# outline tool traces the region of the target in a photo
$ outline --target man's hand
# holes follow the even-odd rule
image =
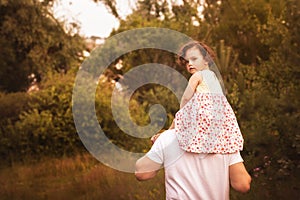
[[[234,164],[229,167],[230,182],[232,187],[237,191],[243,193],[245,193],[249,191],[250,190],[251,178],[246,169],[242,161],[238,163]]]

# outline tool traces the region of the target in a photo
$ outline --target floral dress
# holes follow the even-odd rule
[[[175,128],[180,147],[187,152],[200,153],[219,153],[221,154],[232,153],[243,150],[243,138],[234,113],[231,107],[223,93],[219,82],[214,72],[207,70],[203,70],[196,73],[201,73],[203,78],[201,83],[197,86],[196,91],[193,96],[186,105],[177,112],[175,116]]]

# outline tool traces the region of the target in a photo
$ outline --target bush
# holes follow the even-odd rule
[[[12,101],[10,105],[7,105],[7,110],[6,115],[11,117],[5,121],[2,121],[0,133],[1,135],[1,146],[0,153],[2,157],[9,157],[10,162],[28,157],[38,157],[42,155],[56,156],[69,155],[75,154],[74,152],[83,150],[82,146],[75,129],[71,109],[72,91],[74,79],[72,75],[57,75],[48,80],[45,84],[41,86],[41,90],[31,94],[31,96],[22,101],[18,98],[17,94],[11,94],[6,97],[7,102]],[[19,103],[17,107],[13,107],[13,100]],[[27,97],[28,95],[22,94]]]
[[[0,120],[5,120],[9,119],[13,121],[14,121],[18,120],[18,116],[24,111],[28,110],[29,108],[29,103],[32,98],[31,97],[28,93],[20,92],[16,92],[18,93],[7,93],[9,94],[4,93],[0,93],[0,109],[1,111]]]

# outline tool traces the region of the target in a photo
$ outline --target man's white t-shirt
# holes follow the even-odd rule
[[[164,165],[165,171],[166,199],[171,200],[175,199],[180,200],[229,200],[229,166],[243,161],[243,160],[239,152],[232,154],[200,154],[185,152],[179,146],[177,138],[174,129],[168,130],[161,134],[154,144],[151,149],[146,155],[149,158],[155,162]]]

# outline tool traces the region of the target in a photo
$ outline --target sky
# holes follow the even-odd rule
[[[117,28],[119,26],[119,22],[113,15],[109,13],[106,7],[101,3],[96,3],[91,0],[59,0],[55,2],[53,10],[54,16],[69,23],[74,22],[78,23],[81,27],[81,32],[80,30],[81,35],[88,37],[93,36],[108,37],[111,32],[113,28]],[[117,0],[117,5],[118,11],[123,19],[124,18],[131,13],[131,7],[133,7],[136,0]]]

